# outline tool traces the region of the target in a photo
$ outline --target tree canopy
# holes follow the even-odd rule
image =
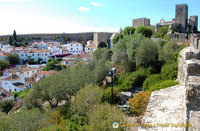
[[[19,64],[20,60],[19,56],[16,54],[11,54],[7,56],[7,59],[11,65],[15,65]]]
[[[146,26],[141,26],[137,27],[135,31],[136,33],[140,33],[144,35],[146,37],[151,37],[153,33],[152,29],[150,27]]]

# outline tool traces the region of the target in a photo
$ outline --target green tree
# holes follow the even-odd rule
[[[112,126],[113,123],[116,122],[121,123],[119,122],[124,122],[125,118],[125,116],[123,112],[115,106],[111,106],[110,104],[104,104],[100,105],[97,105],[96,108],[95,108],[89,112],[89,119],[88,126],[87,130],[92,131],[98,131],[96,130],[103,131],[113,131],[115,130]],[[120,130],[122,129],[120,126]]]
[[[20,60],[19,56],[16,54],[11,54],[7,56],[7,59],[11,65],[15,65],[19,64]]]
[[[12,47],[13,44],[13,41],[11,36],[9,36],[9,43]]]
[[[136,65],[142,65],[146,67],[150,65],[152,63],[150,62],[156,61],[157,56],[158,54],[157,50],[157,46],[153,41],[149,39],[144,39],[146,40],[143,40],[137,49],[136,56],[136,60],[138,64]]]
[[[134,34],[135,30],[135,28],[130,26],[126,27],[125,27],[122,33],[123,37],[127,35],[131,35]]]
[[[151,37],[153,33],[152,29],[150,27],[146,26],[141,26],[137,27],[135,31],[136,33],[140,33],[144,35],[146,37]]]
[[[7,114],[12,108],[14,106],[14,102],[11,100],[6,100],[1,102],[0,103],[0,111],[1,111]]]
[[[106,48],[107,46],[108,45],[104,42],[100,42],[100,45],[99,43],[98,48]]]
[[[143,39],[145,39],[145,37],[141,34],[135,34],[133,35],[128,35],[124,37],[125,38],[119,40],[115,45],[112,50],[113,53],[112,58],[112,62],[115,64],[123,66],[126,70],[131,70],[131,71],[135,70],[136,65],[136,61],[135,56],[137,47],[138,47]]]
[[[153,36],[156,38],[164,38],[165,34],[166,36],[169,29],[169,27],[167,26],[165,26],[161,28],[156,32],[155,33]]]
[[[122,34],[116,34],[113,38],[112,43],[115,44],[121,39],[123,38]]]
[[[40,57],[37,59],[37,63],[40,64],[42,60]]]
[[[9,62],[1,60],[0,61],[0,70],[2,70],[8,68],[10,66]]]
[[[17,35],[15,30],[14,29],[13,36],[13,40],[14,46],[17,46]]]
[[[23,109],[18,112],[10,114],[9,117],[2,115],[0,118],[0,130],[3,131],[12,131],[16,130],[21,131],[27,130],[28,131],[35,131],[47,125],[47,120],[46,122],[47,116],[39,110],[38,109],[28,110],[23,110]],[[1,121],[4,120],[3,122]]]
[[[86,85],[84,88],[80,89],[71,104],[71,109],[74,113],[79,115],[86,116],[87,111],[92,109],[99,104],[101,104],[102,94],[103,90],[99,87],[96,85],[89,84],[91,85]]]

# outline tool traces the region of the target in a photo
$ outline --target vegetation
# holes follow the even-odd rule
[[[134,34],[135,30],[135,28],[131,26],[127,26],[129,27],[125,27],[122,33],[123,37],[127,35],[131,35]]]
[[[123,38],[123,35],[121,34],[116,34],[113,39],[112,42],[114,44],[116,44],[119,40]]]
[[[2,60],[0,60],[0,70],[2,70],[8,68],[10,66],[9,62]]]
[[[153,34],[153,37],[158,38],[163,38],[167,40],[168,40],[167,37],[169,35],[167,35],[169,28],[168,26],[163,26],[165,27],[160,28],[158,31]]]
[[[114,131],[115,129],[111,126],[113,123],[114,122],[123,122],[125,120],[125,116],[122,112],[121,110],[114,106],[112,106],[108,104],[101,104],[103,105],[99,105],[93,110],[89,112],[89,119],[88,126],[87,130],[92,131],[97,130]]]
[[[14,105],[14,102],[11,100],[6,100],[1,102],[0,103],[0,111],[6,113],[7,114],[11,109]]]
[[[7,56],[7,59],[11,65],[15,65],[19,64],[20,60],[19,56],[16,54],[11,54]]]
[[[173,86],[179,84],[179,82],[172,80],[166,80],[160,83],[157,83],[149,87],[149,91],[154,91],[162,89]]]
[[[134,116],[139,116],[144,115],[145,110],[149,101],[149,100],[151,93],[149,92],[139,92],[134,98],[130,99],[129,100],[129,109],[133,115]]]
[[[107,46],[107,44],[103,42],[101,42],[98,46],[98,48],[106,48]]]
[[[140,33],[144,35],[145,37],[149,37],[150,38],[152,36],[153,32],[151,28],[147,26],[140,26],[138,27],[137,27],[135,31],[136,33]]]

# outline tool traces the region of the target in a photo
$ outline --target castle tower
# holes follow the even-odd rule
[[[178,4],[177,6],[176,4],[176,9],[175,22],[177,26],[179,26],[180,31],[181,33],[185,33],[186,31],[188,20],[188,5],[186,4]]]
[[[132,24],[132,26],[136,28],[140,26],[151,26],[150,21],[150,19],[148,18],[140,18],[136,19],[133,19]]]
[[[198,26],[198,16],[190,16],[189,23],[192,29],[192,32],[195,33],[197,32]],[[195,30],[195,28],[196,28],[196,29]]]

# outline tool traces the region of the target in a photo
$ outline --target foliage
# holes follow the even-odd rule
[[[146,26],[140,26],[136,28],[135,33],[140,33],[144,35],[146,37],[151,37],[153,33],[152,29],[150,27]]]
[[[124,37],[125,38],[119,40],[114,46],[112,50],[113,52],[112,60],[114,64],[120,65],[124,66],[125,70],[132,71],[135,69],[135,62],[136,62],[135,58],[136,50],[139,45],[144,38],[144,36],[140,34],[135,34],[133,35],[128,35]]]
[[[178,63],[176,62],[170,62],[166,63],[166,64],[162,66],[161,73],[163,79],[170,80],[176,80],[177,79],[178,69]]]
[[[7,56],[7,59],[11,65],[15,65],[19,64],[20,60],[19,56],[16,54],[11,54]]]
[[[163,81],[162,76],[159,74],[155,74],[151,75],[147,78],[145,80],[143,84],[143,91],[148,91],[150,86],[155,85],[153,84],[159,83]]]
[[[89,119],[88,126],[87,130],[90,131],[95,131],[93,130],[98,131],[96,130],[104,131],[102,130],[107,131],[112,131],[116,130],[112,127],[113,122],[124,122],[125,116],[122,111],[115,106],[112,106],[108,104],[104,104],[100,105],[97,105],[96,108],[95,108],[89,112]]]
[[[122,34],[116,34],[113,38],[112,43],[115,44],[121,39],[123,38]]]
[[[157,49],[157,48],[156,44],[151,40],[149,39],[144,39],[141,43],[137,49],[136,53],[136,57],[137,65],[142,65],[146,67],[148,67],[154,60],[155,62],[158,54]]]
[[[12,92],[15,96],[16,97],[23,98],[27,95],[30,90],[28,88],[27,90],[18,92]]]
[[[127,35],[131,35],[134,34],[135,30],[135,28],[131,26],[127,26],[129,27],[125,27],[122,33],[123,37]]]
[[[107,46],[108,45],[104,42],[100,42],[100,45],[99,43],[98,48],[106,48]]]
[[[174,54],[178,49],[178,48],[177,44],[175,40],[170,40],[172,41],[168,42],[159,41],[159,43],[157,43],[157,46],[159,46],[158,48],[159,56],[160,57],[158,57],[160,61],[174,61]]]
[[[166,36],[169,29],[169,27],[167,26],[165,26],[161,28],[153,35],[155,38],[164,38],[165,34]]]
[[[46,117],[46,115],[39,110],[38,109],[35,109],[31,110],[20,110],[20,111],[9,115],[9,117],[8,117],[4,115],[1,117],[0,118],[0,130],[2,131],[6,131],[10,130],[12,131],[16,130],[21,131],[25,130],[34,131],[43,127],[47,124]],[[2,121],[3,119],[3,123]]]
[[[149,92],[138,92],[140,93],[136,94],[137,95],[133,97],[135,98],[129,99],[129,108],[130,112],[134,115],[132,116],[139,116],[144,115],[145,109],[146,111],[147,104],[148,104],[151,93]]]
[[[160,83],[157,83],[153,85],[152,84],[149,88],[149,91],[154,91],[162,89],[173,86],[179,84],[179,82],[172,80],[166,80]]]
[[[40,64],[42,60],[40,57],[37,59],[37,64]]]
[[[12,47],[13,44],[13,41],[11,36],[9,36],[9,43]]]
[[[111,87],[104,89],[103,94],[102,101],[105,102],[112,103],[112,98]],[[113,91],[113,101],[115,104],[119,103],[120,99],[120,91],[116,88],[114,88]]]
[[[60,62],[56,61],[57,60],[51,60],[49,61],[48,59],[48,63],[47,63],[45,68],[43,68],[43,71],[55,70],[59,70],[58,71],[62,69],[60,65],[58,65],[56,64]]]
[[[146,78],[147,77],[151,74],[154,73],[154,69],[151,67],[147,68],[143,68],[137,69],[139,70],[130,74],[124,73],[126,74],[121,74],[118,81],[118,89],[122,91],[129,91],[135,87],[143,86],[142,85],[142,84]]]
[[[14,106],[14,102],[11,100],[4,100],[6,101],[1,101],[0,104],[0,111],[5,112],[3,113],[8,113],[12,108]]]
[[[92,109],[93,108],[97,105],[101,103],[102,95],[103,90],[99,87],[95,85],[89,84],[91,85],[86,85],[84,88],[80,89],[74,99],[71,104],[71,108],[72,112],[81,116],[85,116],[88,110]]]
[[[2,70],[8,68],[10,66],[9,62],[2,60],[0,60],[0,70]]]

